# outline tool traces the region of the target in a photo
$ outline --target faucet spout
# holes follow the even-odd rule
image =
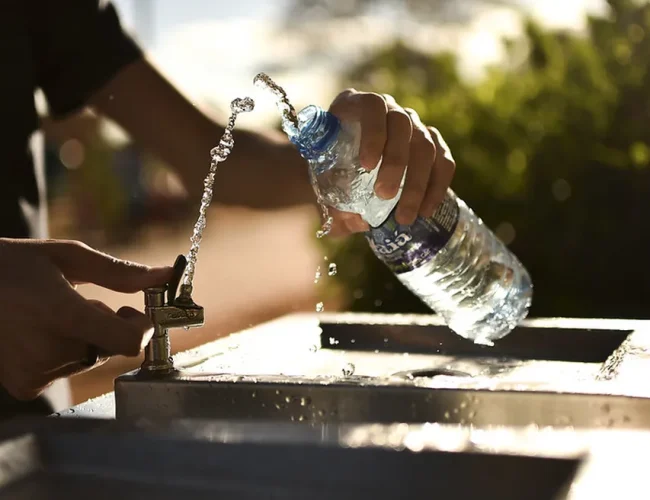
[[[169,282],[164,286],[145,289],[145,309],[146,313],[154,325],[154,335],[145,349],[145,358],[139,372],[145,374],[167,375],[176,371],[171,353],[169,330],[173,328],[188,328],[200,327],[204,325],[204,309],[193,301],[191,294],[192,290],[190,285],[181,285],[179,295],[175,296],[187,263],[185,257],[181,254],[176,261],[173,275]]]

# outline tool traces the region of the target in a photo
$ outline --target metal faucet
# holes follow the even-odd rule
[[[145,289],[145,311],[154,326],[154,335],[145,349],[145,358],[138,374],[159,375],[168,375],[176,372],[171,352],[169,329],[174,328],[185,328],[200,327],[204,325],[204,308],[193,302],[192,295],[192,286],[184,284],[180,286],[180,294],[176,295],[187,264],[187,260],[184,255],[179,255],[174,265],[174,273],[169,282],[164,286]]]

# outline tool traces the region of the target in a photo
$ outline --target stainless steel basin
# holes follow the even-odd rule
[[[303,379],[244,378],[223,376],[204,381],[182,378],[153,381],[121,378],[117,388],[117,418],[155,417],[160,418],[204,418],[234,420],[260,420],[329,423],[397,422],[414,423],[436,422],[482,426],[553,426],[628,428],[650,428],[650,399],[603,395],[561,394],[542,392],[444,389],[397,385],[374,385],[371,380],[352,377],[346,380],[333,383]]]
[[[452,333],[434,318],[417,316],[348,315],[292,316],[230,337],[178,357],[179,366],[189,367],[198,357],[200,366],[171,376],[148,378],[132,372],[116,379],[115,387],[116,418],[205,418],[286,421],[321,423],[402,422],[411,423],[432,422],[478,426],[504,426],[650,428],[650,363],[645,347],[650,341],[647,323],[591,320],[530,320],[493,347],[476,346]]]
[[[161,500],[182,498],[243,500],[276,499],[408,499],[432,498],[453,499],[480,498],[484,500],[551,500],[563,497],[581,464],[581,456],[547,456],[469,451],[448,452],[431,448],[416,452],[368,443],[362,446],[351,447],[345,444],[345,431],[331,439],[322,439],[315,433],[306,436],[286,427],[257,429],[228,424],[193,423],[190,428],[173,424],[156,427],[100,424],[76,420],[51,419],[45,424],[26,426],[24,431],[3,436],[0,440],[0,499],[37,500],[69,498]],[[256,433],[264,439],[250,439]]]

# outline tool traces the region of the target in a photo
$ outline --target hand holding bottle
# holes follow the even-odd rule
[[[348,89],[337,96],[328,110],[343,122],[358,122],[361,126],[359,157],[362,167],[369,171],[379,167],[375,189],[376,194],[383,199],[393,199],[397,194],[406,169],[406,176],[402,193],[397,207],[396,220],[402,224],[411,225],[417,216],[430,217],[441,203],[451,183],[455,170],[455,164],[448,147],[440,134],[435,128],[425,126],[415,111],[398,105],[392,96],[364,92]],[[335,219],[330,236],[339,236],[354,232],[368,231],[368,224],[357,214],[331,209],[330,214]]]

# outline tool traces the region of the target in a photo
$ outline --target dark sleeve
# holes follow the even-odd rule
[[[51,113],[55,116],[61,116],[84,107],[91,96],[118,73],[120,69],[143,56],[140,48],[122,29],[115,7],[107,0],[31,0],[32,8],[30,19],[37,85],[41,88],[47,98]]]

